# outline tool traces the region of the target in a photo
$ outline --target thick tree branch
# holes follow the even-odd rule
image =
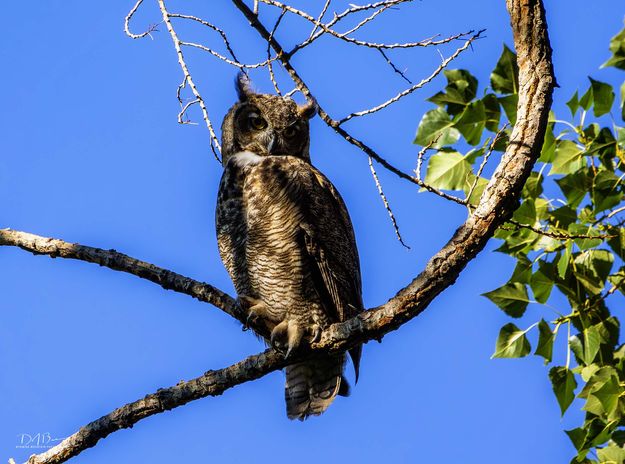
[[[266,350],[265,352],[249,357],[229,367],[215,371],[208,371],[198,378],[186,382],[182,381],[175,386],[159,390],[155,393],[147,395],[142,399],[129,403],[90,423],[57,445],[43,453],[30,457],[26,464],[55,464],[62,463],[79,454],[83,451],[94,446],[101,439],[116,431],[131,427],[139,421],[148,417],[174,408],[203,397],[221,395],[225,390],[245,382],[259,378],[286,365],[284,357],[272,350]]]
[[[154,265],[128,256],[112,249],[108,250],[67,242],[57,239],[44,237],[24,232],[8,229],[0,229],[0,246],[15,246],[35,254],[47,255],[53,258],[59,257],[84,261],[92,263],[115,270],[132,274],[155,283],[166,289],[189,295],[198,300],[211,304],[245,323],[245,319],[235,300],[224,292],[208,284],[200,282]]]
[[[464,224],[459,227],[451,239],[428,263],[424,271],[386,303],[343,323],[333,325],[323,333],[320,341],[312,346],[312,352],[299,354],[288,361],[293,362],[322,353],[342,351],[359,343],[380,338],[421,313],[437,295],[454,283],[462,270],[483,248],[496,229],[508,219],[517,207],[522,187],[539,155],[543,140],[555,81],[551,61],[551,53],[544,10],[541,0],[507,0],[513,30],[519,68],[519,101],[517,111],[517,121],[513,129],[508,148],[485,190],[477,207]],[[204,396],[220,394],[227,388],[259,377],[286,364],[285,360],[271,349],[225,369],[208,373],[199,378],[158,392],[139,401],[125,406],[89,425],[47,452],[30,458],[29,463],[59,463],[79,453],[113,431],[130,426],[141,419]],[[124,255],[86,247],[74,251],[71,247],[57,255],[110,265],[109,255],[132,259]],[[269,36],[253,11],[241,0],[232,0],[267,41]],[[310,96],[310,92],[286,59],[283,64],[305,95]],[[150,269],[151,265],[134,260],[142,272],[132,272],[123,258],[123,264],[109,267],[130,272],[143,277],[143,269]],[[45,253],[45,249],[33,243],[22,242],[19,246],[34,252]],[[13,245],[5,237],[13,231],[2,231],[0,244]],[[276,49],[275,39],[271,43],[279,57],[282,53],[281,49]],[[149,280],[163,284],[148,271]],[[222,299],[226,295],[210,287]],[[227,306],[235,304],[230,298]]]

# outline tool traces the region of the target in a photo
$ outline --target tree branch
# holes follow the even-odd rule
[[[116,431],[131,427],[139,421],[151,416],[174,408],[207,396],[218,396],[228,389],[245,382],[257,379],[286,365],[284,357],[273,350],[266,350],[265,352],[249,357],[229,367],[215,371],[208,371],[201,376],[187,382],[181,381],[175,386],[159,390],[155,393],[147,395],[142,399],[129,403],[94,421],[84,426],[80,430],[45,452],[37,455],[33,455],[28,459],[27,464],[55,464],[62,463],[79,454],[83,451],[96,445],[98,441]]]
[[[131,274],[158,284],[165,289],[188,295],[200,301],[210,303],[236,319],[245,322],[245,318],[235,300],[224,292],[206,283],[200,282],[154,265],[131,257],[112,249],[108,250],[67,242],[57,239],[44,237],[24,232],[8,229],[0,229],[0,246],[15,246],[37,255],[47,255],[53,258],[59,257],[84,261],[92,263],[115,270]]]
[[[507,7],[510,14],[519,69],[519,98],[516,121],[506,152],[485,190],[476,209],[458,229],[448,243],[430,259],[424,271],[386,303],[345,322],[333,325],[323,333],[320,341],[312,346],[311,352],[300,354],[287,361],[296,362],[323,353],[341,351],[372,339],[379,339],[421,313],[437,295],[454,283],[462,270],[484,247],[497,228],[507,220],[518,206],[521,190],[539,155],[542,145],[555,81],[551,61],[551,53],[544,10],[541,0],[507,0]],[[282,367],[288,363],[271,349],[223,370],[208,373],[197,379],[158,392],[139,401],[123,407],[89,425],[45,453],[30,458],[29,463],[60,463],[93,445],[101,438],[118,429],[132,425],[141,419],[207,395],[222,393],[226,389]],[[241,0],[232,0],[267,41],[269,34],[252,10]],[[105,254],[97,260],[70,248],[61,256],[107,264],[110,252],[99,250]],[[286,59],[283,64],[305,95],[310,96],[310,92]],[[282,50],[274,39],[271,43],[279,57]],[[148,263],[136,262],[140,269],[149,268]],[[2,231],[2,237],[10,236],[12,231]],[[116,269],[125,270],[129,266],[117,265]],[[5,237],[0,244],[10,244]],[[30,243],[25,249],[33,248],[36,244]],[[218,295],[226,295],[211,287]],[[159,283],[158,279],[149,279]]]

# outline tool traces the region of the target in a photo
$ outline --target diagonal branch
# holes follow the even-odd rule
[[[283,356],[272,350],[266,350],[265,352],[249,357],[229,367],[215,371],[208,371],[201,376],[189,381],[181,381],[177,385],[163,389],[159,389],[156,393],[150,394],[139,400],[129,403],[86,425],[62,442],[43,453],[30,457],[26,464],[55,464],[62,463],[79,454],[83,451],[96,445],[98,441],[116,431],[131,427],[142,419],[155,415],[204,397],[220,395],[226,390],[240,384],[257,379],[271,372],[284,367],[286,363]]]
[[[497,228],[509,218],[518,205],[521,190],[539,156],[544,137],[555,79],[553,73],[550,47],[544,10],[541,0],[507,0],[519,68],[519,97],[516,122],[507,149],[484,192],[476,209],[456,231],[447,244],[429,260],[425,268],[409,285],[401,290],[385,304],[367,311],[343,323],[333,325],[323,333],[319,342],[313,345],[310,352],[293,357],[288,362],[298,362],[321,353],[331,353],[344,350],[372,339],[379,339],[421,313],[437,295],[454,283],[466,265],[479,254]],[[125,406],[91,424],[103,423],[102,428],[90,432],[88,441],[79,439],[81,431],[40,456],[31,456],[29,464],[59,463],[79,453],[113,431],[125,426],[129,426],[141,419],[200,397],[220,393],[234,385],[259,377],[286,364],[280,355],[270,350],[221,371],[210,372],[199,378],[165,390],[166,394],[157,393],[135,403],[127,411]],[[241,0],[232,0],[262,35],[263,27],[252,10]],[[300,90],[309,96],[309,91],[294,72],[287,68],[299,81]],[[105,425],[114,418],[116,426]],[[282,53],[272,44],[277,55]]]

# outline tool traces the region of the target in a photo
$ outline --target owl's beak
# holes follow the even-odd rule
[[[267,143],[267,152],[270,154],[274,154],[273,151],[277,148],[276,139],[276,134],[273,132],[270,133]]]

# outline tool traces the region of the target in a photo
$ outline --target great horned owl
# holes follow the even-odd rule
[[[217,238],[221,257],[235,285],[239,302],[248,312],[250,318],[260,318],[271,328],[271,344],[286,351],[286,357],[304,341],[309,343],[317,339],[322,331],[332,323],[347,320],[363,310],[359,261],[352,225],[342,198],[328,179],[310,164],[309,147],[309,120],[318,110],[313,101],[299,107],[291,98],[254,93],[246,76],[240,74],[235,82],[239,100],[229,111],[222,124],[222,152],[224,172],[220,183],[216,213]],[[285,394],[288,418],[302,420],[311,415],[318,415],[325,411],[337,395],[348,396],[349,386],[343,375],[345,353],[291,365],[286,368]],[[357,380],[361,350],[359,346],[350,351]]]

